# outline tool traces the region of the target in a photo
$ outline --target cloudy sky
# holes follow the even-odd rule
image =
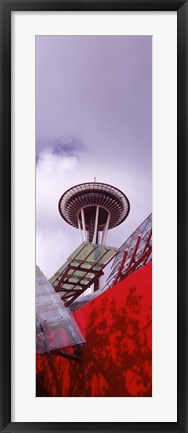
[[[61,195],[69,188],[76,184],[91,181],[96,177],[97,181],[111,184],[122,190],[129,197],[131,209],[126,221],[108,233],[107,245],[119,247],[131,233],[148,215],[152,210],[152,38],[148,36],[36,36],[36,152],[37,158],[36,181],[36,247],[37,263],[46,276],[50,277],[64,262],[81,241],[78,230],[68,225],[61,217],[58,211],[58,202]]]

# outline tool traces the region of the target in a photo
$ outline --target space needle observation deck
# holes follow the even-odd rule
[[[128,216],[130,209],[130,204],[126,195],[121,191],[111,185],[94,181],[94,182],[83,183],[72,187],[65,192],[61,197],[59,201],[59,210],[60,214],[65,221],[71,225],[79,229],[82,241],[105,245],[108,230],[121,224]],[[101,234],[99,243],[99,233]]]

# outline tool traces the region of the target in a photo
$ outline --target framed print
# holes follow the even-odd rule
[[[2,125],[1,166],[1,226],[2,242],[1,265],[1,372],[1,431],[121,430],[126,431],[187,431],[186,368],[186,253],[187,243],[186,210],[187,206],[186,185],[187,154],[186,150],[187,90],[186,86],[187,32],[187,1],[151,2],[99,2],[1,1],[1,49],[2,93],[1,116]]]

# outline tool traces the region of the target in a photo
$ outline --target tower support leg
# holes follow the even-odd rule
[[[110,221],[110,214],[108,214],[107,220],[104,228],[101,242],[102,245],[105,245],[107,236],[108,229]]]
[[[96,207],[95,223],[94,232],[93,236],[92,243],[97,243],[97,238],[98,224],[99,210],[99,206]]]
[[[81,242],[83,242],[83,235],[80,222],[79,217],[78,215],[78,223],[79,233],[80,231]]]
[[[86,231],[85,220],[84,211],[82,207],[81,212],[82,223],[83,233],[84,241],[86,241]]]

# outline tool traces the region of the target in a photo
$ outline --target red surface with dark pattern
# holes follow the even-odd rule
[[[152,308],[152,261],[150,263],[134,273],[75,312],[74,316],[86,340],[80,364],[56,355],[37,356],[37,371],[38,383],[42,384],[37,395],[66,396],[94,396],[152,396]]]

